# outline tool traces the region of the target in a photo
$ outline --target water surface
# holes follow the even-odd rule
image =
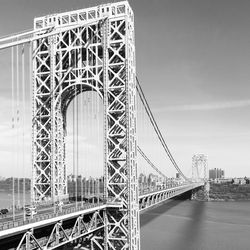
[[[172,200],[161,206],[143,213],[140,218],[141,222],[141,249],[144,250],[199,250],[246,250],[250,249],[250,202],[202,202],[185,200],[181,201]]]

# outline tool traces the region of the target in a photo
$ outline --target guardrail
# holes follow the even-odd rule
[[[103,205],[103,203],[96,203],[94,204],[86,204],[83,206],[75,207],[65,208],[64,207],[62,211],[57,211],[55,214],[54,212],[41,214],[33,215],[35,216],[31,219],[24,220],[22,219],[0,223],[0,231],[3,230],[11,229],[12,228],[25,225],[36,222],[53,218],[56,216],[64,215],[82,210],[88,209],[91,208],[98,207],[101,205]],[[74,205],[76,204],[71,204]]]

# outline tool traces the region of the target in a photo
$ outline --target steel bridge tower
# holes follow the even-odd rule
[[[122,209],[105,210],[106,226],[101,238],[100,234],[93,235],[93,249],[140,249],[139,222],[139,212],[137,166],[136,117],[136,88],[134,22],[133,12],[127,1],[124,1],[85,9],[35,18],[34,25],[36,39],[34,43],[33,52],[33,136],[32,147],[33,151],[32,198],[33,202],[49,201],[54,202],[68,197],[65,159],[66,111],[70,103],[76,96],[85,91],[96,91],[103,100],[104,110],[104,161],[105,199],[112,203],[118,200],[123,204]]]
[[[192,157],[192,179],[193,181],[197,181],[201,180],[204,181],[204,188],[203,192],[204,194],[204,199],[207,200],[209,199],[209,185],[207,175],[207,171],[208,171],[207,167],[208,165],[207,156],[203,154],[197,154]],[[195,197],[197,193],[195,189],[194,189],[192,194],[193,198]]]

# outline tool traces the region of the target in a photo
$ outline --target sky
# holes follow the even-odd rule
[[[223,168],[227,177],[244,176],[250,176],[250,75],[250,45],[250,0],[135,0],[129,2],[135,14],[136,60],[137,74],[143,89],[156,120],[169,147],[178,164],[185,173],[190,172],[192,155],[201,153],[207,155],[209,168]],[[104,1],[86,0],[0,0],[0,37],[32,28],[34,17],[93,6],[104,3]],[[0,58],[2,81],[0,85],[1,116],[0,121],[0,149],[1,155],[9,155],[6,140],[6,106],[10,107],[10,99],[9,86],[6,82],[8,69],[3,65],[8,59],[4,54]],[[13,174],[13,169],[0,167],[0,176]]]

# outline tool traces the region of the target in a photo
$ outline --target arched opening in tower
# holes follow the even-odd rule
[[[103,100],[97,92],[90,89],[85,89],[87,90],[76,95],[68,105],[65,116],[65,155],[68,190],[69,199],[72,201],[77,201],[85,203],[89,202],[93,203],[101,201],[103,197],[103,187],[104,183],[103,172],[104,167],[103,146]]]

